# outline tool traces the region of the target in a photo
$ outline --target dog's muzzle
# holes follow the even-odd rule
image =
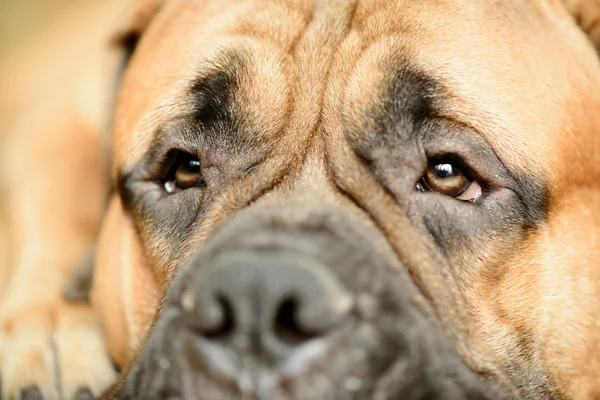
[[[182,303],[185,313],[186,327],[195,337],[191,339],[192,349],[188,354],[191,364],[208,370],[216,376],[235,381],[250,371],[244,371],[244,359],[250,359],[290,375],[309,366],[311,358],[322,356],[330,344],[328,338],[349,313],[352,305],[352,297],[335,276],[317,261],[299,254],[272,251],[258,252],[241,251],[220,256],[214,263],[206,268],[199,267],[192,283],[182,295]]]
[[[412,300],[417,292],[407,273],[394,256],[374,240],[381,233],[339,210],[303,207],[303,212],[293,209],[275,212],[241,212],[216,233],[181,270],[171,285],[160,315],[139,359],[119,392],[119,399],[219,400],[224,399],[420,399],[497,398],[495,393],[462,363],[434,318],[417,309]]]

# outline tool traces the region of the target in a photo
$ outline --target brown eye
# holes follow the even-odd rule
[[[204,179],[201,172],[200,161],[197,157],[187,153],[179,153],[175,160],[165,183],[165,189],[168,193],[172,193],[181,190],[204,185]]]
[[[441,161],[434,161],[429,164],[425,175],[417,186],[420,191],[430,191],[435,192],[461,200],[475,202],[481,195],[481,186],[476,182],[467,177],[460,168],[451,162]]]

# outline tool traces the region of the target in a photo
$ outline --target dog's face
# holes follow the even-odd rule
[[[235,398],[302,399],[492,398],[591,397],[600,392],[598,307],[600,232],[600,67],[594,47],[559,1],[472,1],[309,1],[178,1],[144,3],[134,25],[146,27],[123,78],[115,119],[113,158],[116,191],[108,211],[99,246],[94,301],[104,320],[111,352],[121,366],[137,360],[118,391],[120,398],[230,399]]]

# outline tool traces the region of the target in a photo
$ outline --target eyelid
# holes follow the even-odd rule
[[[456,122],[442,119],[431,121],[424,129],[421,145],[428,160],[435,159],[449,159],[456,163],[464,173],[484,186],[498,188],[506,188],[514,190],[517,184],[512,174],[502,162],[490,144],[483,138],[481,133],[475,131],[469,127]]]
[[[201,135],[195,134],[190,137],[186,136],[186,131],[190,129],[187,118],[181,117],[164,125],[157,129],[149,148],[144,154],[142,164],[144,169],[148,175],[157,175],[172,163],[178,154],[183,153],[188,153],[201,159],[199,154],[201,146]]]
[[[168,177],[172,172],[174,163],[175,163],[179,156],[181,151],[175,148],[171,148],[156,157],[151,164],[150,168],[148,169],[148,173],[151,180],[155,180],[162,181],[168,178]]]
[[[476,181],[472,181],[468,188],[460,195],[455,197],[455,199],[463,201],[477,202],[478,199],[483,195],[481,185]]]

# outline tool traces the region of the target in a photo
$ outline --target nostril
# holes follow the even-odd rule
[[[200,335],[208,339],[212,340],[225,338],[233,333],[235,328],[235,323],[233,306],[226,296],[221,293],[216,293],[210,302],[206,301],[198,304],[197,311],[191,323],[191,327]]]
[[[213,327],[209,327],[202,332],[203,336],[213,339],[230,335],[235,329],[233,306],[223,294],[218,294],[216,297],[216,301],[222,311],[221,323],[214,326]]]
[[[284,299],[276,312],[274,324],[274,331],[279,340],[288,345],[292,346],[300,344],[318,336],[318,332],[308,329],[299,323],[299,303],[297,299],[293,298]]]

